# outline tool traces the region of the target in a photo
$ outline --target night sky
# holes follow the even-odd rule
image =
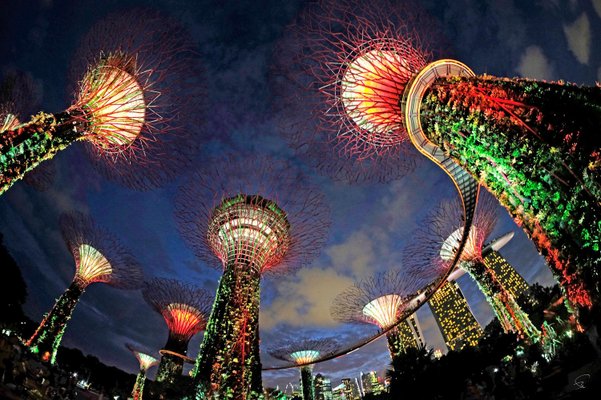
[[[328,311],[333,297],[356,280],[383,271],[400,267],[400,254],[420,220],[441,200],[456,195],[447,175],[425,159],[413,175],[387,184],[347,185],[316,174],[294,157],[283,138],[270,91],[269,71],[274,49],[286,27],[303,8],[303,2],[297,1],[120,1],[14,1],[2,0],[0,8],[0,71],[22,70],[30,74],[36,85],[31,97],[39,103],[35,111],[60,112],[67,107],[73,95],[67,92],[70,62],[80,39],[94,22],[111,12],[142,5],[152,7],[180,20],[195,38],[206,71],[208,108],[202,134],[209,139],[194,162],[198,165],[225,152],[246,152],[286,158],[304,169],[325,193],[332,212],[331,233],[320,257],[294,274],[262,279],[260,330],[263,366],[283,365],[264,351],[272,345],[301,336],[335,336],[346,346],[377,331],[375,327],[340,324],[332,320]],[[170,277],[197,284],[215,292],[220,273],[196,259],[179,235],[173,216],[174,197],[187,172],[163,188],[139,193],[106,180],[93,170],[81,145],[75,145],[53,158],[57,176],[49,191],[39,192],[21,181],[0,198],[0,230],[27,283],[29,296],[24,309],[30,318],[38,321],[70,283],[74,272],[73,260],[60,235],[57,218],[61,212],[77,210],[93,216],[99,224],[117,234],[139,259],[147,276]],[[448,54],[469,65],[477,73],[570,81],[591,86],[601,79],[601,32],[601,0],[423,0],[424,7],[441,23],[448,41],[453,45]],[[129,341],[157,351],[166,343],[166,323],[143,300],[140,291],[122,291],[97,283],[85,292],[63,338],[63,345],[77,348],[134,374],[139,364],[123,344]],[[501,252],[530,283],[553,284],[552,277],[531,243],[500,207],[500,220],[492,238],[514,229],[516,236]],[[344,377],[357,377],[360,371],[385,371],[390,361],[384,337],[347,356],[317,365],[314,370],[331,377],[334,386]],[[490,308],[469,277],[463,276],[459,282],[479,322],[485,326],[493,316]],[[442,349],[445,345],[427,306],[417,312],[428,346]],[[265,387],[298,382],[298,371],[291,369],[263,374]],[[195,358],[202,335],[197,335],[190,344],[188,355]]]

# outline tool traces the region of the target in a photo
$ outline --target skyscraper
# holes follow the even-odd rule
[[[315,400],[333,400],[333,395],[331,381],[330,379],[318,373],[315,377],[314,380]]]
[[[430,306],[447,346],[451,350],[460,350],[466,345],[475,346],[483,333],[481,327],[473,315],[469,306],[458,285],[454,280],[463,274],[462,270],[458,269],[448,279],[449,281],[434,294],[429,301]],[[510,232],[491,242],[482,251],[482,261],[487,268],[492,270],[496,278],[506,291],[516,299],[530,289],[525,279],[497,252],[514,237],[514,233]]]
[[[417,343],[417,345],[421,347],[425,346],[425,342],[419,321],[418,321],[416,313],[413,313],[407,320],[413,332],[413,334]]]
[[[500,255],[496,250],[490,248],[490,252],[484,253],[483,260],[486,267],[493,270],[495,275],[498,280],[515,299],[518,299],[521,295],[529,290],[529,285],[521,275],[509,264],[507,260]]]
[[[449,350],[460,350],[467,345],[474,347],[482,336],[483,332],[481,327],[475,318],[465,298],[458,285],[455,281],[448,281],[429,299],[429,305]]]
[[[423,336],[416,314],[414,313],[404,321],[397,325],[396,329],[400,338],[401,342],[405,348],[413,347],[416,348],[423,346],[425,346],[425,342]]]
[[[361,382],[363,390],[363,395],[371,393],[375,395],[379,394],[384,390],[383,385],[379,382],[378,377],[376,371],[370,371],[366,373],[361,373]]]

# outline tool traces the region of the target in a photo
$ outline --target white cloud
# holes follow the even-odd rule
[[[601,0],[592,0],[592,5],[596,12],[600,19],[601,17]]]
[[[597,71],[597,82],[600,83],[601,83],[601,67],[599,67]]]
[[[376,237],[377,233],[367,233],[364,229],[353,233],[344,243],[330,246],[325,252],[331,259],[336,270],[351,270],[354,276],[361,277],[365,276],[365,273],[374,267],[377,262],[375,252]]]
[[[528,46],[525,50],[520,59],[519,65],[516,69],[519,74],[523,77],[536,79],[551,80],[553,75],[553,69],[547,58],[540,47],[536,46]]]
[[[332,326],[338,324],[330,317],[330,306],[335,296],[343,290],[353,284],[352,279],[341,274],[330,268],[306,268],[300,270],[293,280],[283,280],[278,283],[278,296],[272,303],[260,311],[260,327],[270,329],[279,323],[285,323],[294,326]]]
[[[582,13],[579,18],[575,20],[572,24],[564,25],[564,33],[568,42],[569,49],[570,49],[580,63],[584,64],[588,64],[590,55],[591,35],[589,19],[586,13]]]

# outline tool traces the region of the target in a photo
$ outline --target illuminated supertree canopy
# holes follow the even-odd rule
[[[505,331],[513,331],[521,337],[536,342],[540,339],[540,332],[531,322],[528,316],[517,303],[513,296],[497,278],[494,271],[485,265],[483,249],[498,220],[497,212],[498,202],[485,191],[481,191],[469,238],[460,257],[460,267],[467,271],[476,282],[490,304]],[[463,231],[461,204],[457,199],[442,203],[428,215],[413,236],[413,240],[403,251],[404,264],[413,276],[419,277],[424,281],[431,281],[438,275],[444,274],[448,270],[457,250]]]
[[[408,274],[402,274],[396,271],[391,271],[384,273],[380,273],[355,283],[336,296],[331,306],[331,314],[334,319],[340,322],[370,324],[375,325],[381,329],[387,329],[396,324],[400,316],[408,305],[419,288],[417,280]],[[405,331],[410,332],[411,328],[407,321],[403,321],[386,333],[390,352],[392,359],[403,352],[414,343],[407,343],[402,337],[412,337],[414,334],[405,335]]]
[[[158,382],[166,381],[173,384],[177,377],[182,375],[184,360],[186,356],[190,339],[205,328],[214,296],[204,289],[172,279],[155,278],[145,283],[142,293],[146,302],[152,306],[155,311],[162,315],[169,329],[169,336],[167,342],[161,352],[162,356],[156,378]]]
[[[195,51],[191,40],[177,23],[154,12],[134,10],[111,15],[96,24],[82,41],[72,66],[72,83],[78,82],[72,104],[63,112],[55,114],[40,112],[29,121],[4,131],[0,140],[0,193],[6,191],[10,186],[43,161],[50,159],[59,151],[77,141],[85,141],[98,170],[128,186],[139,189],[155,187],[167,181],[182,169],[196,150],[198,139],[195,134],[200,123],[199,114],[201,110],[202,86],[197,80],[200,75]]]
[[[131,344],[126,344],[126,346],[134,355],[138,361],[140,369],[136,378],[134,386],[131,395],[134,400],[142,400],[143,396],[144,386],[148,369],[154,366],[158,363],[158,359],[152,355],[148,352],[141,350],[135,346]]]
[[[211,393],[238,398],[258,398],[262,394],[258,323],[260,294],[260,278],[263,273],[280,273],[300,267],[311,261],[325,241],[329,220],[329,212],[322,195],[295,169],[287,163],[265,157],[231,157],[207,163],[207,167],[194,173],[188,183],[182,186],[176,204],[176,213],[181,232],[198,257],[224,269],[194,371],[200,392],[206,395]]]
[[[334,353],[338,347],[337,342],[331,338],[321,338],[319,339],[305,339],[301,340],[295,339],[291,339],[294,343],[279,345],[274,346],[269,352],[273,357],[286,361],[292,362],[299,366],[301,372],[301,376],[303,400],[313,400],[315,397],[312,370],[312,363],[325,355]]]
[[[134,289],[139,287],[143,280],[143,274],[141,268],[133,257],[120,243],[116,237],[96,224],[90,217],[75,212],[61,215],[60,220],[60,225],[63,238],[75,261],[75,275],[71,284],[67,289],[57,300],[51,311],[47,313],[41,323],[27,343],[32,352],[39,354],[41,359],[54,363],[58,349],[68,322],[81,296],[89,285],[95,283],[103,283],[125,289]]]
[[[428,63],[432,58],[423,42],[432,39],[421,30],[428,25],[413,17],[413,6],[402,9],[402,30],[394,29],[399,7],[391,2],[353,2],[338,1],[318,3],[319,12],[307,12],[289,29],[296,38],[287,56],[303,72],[296,83],[322,95],[322,106],[309,115],[334,126],[327,140],[301,138],[299,145],[308,147],[329,142],[334,152],[341,148],[358,160],[381,156],[383,145],[408,137],[418,150],[453,175],[453,167],[442,162],[450,158],[494,194],[534,242],[556,274],[573,304],[584,310],[592,306],[591,296],[599,296],[600,273],[596,267],[601,259],[601,157],[599,136],[601,87],[580,87],[565,83],[477,76],[464,64],[453,60],[441,60]],[[397,156],[401,151],[393,148],[390,152]],[[589,221],[585,228],[577,221]],[[349,131],[348,124],[359,127]]]
[[[356,7],[354,2],[322,2],[310,5],[291,26],[275,53],[276,61],[274,85],[278,103],[285,118],[284,130],[289,131],[291,144],[303,158],[308,160],[322,172],[337,178],[349,181],[386,181],[399,178],[412,171],[420,157],[410,143],[405,127],[398,97],[413,75],[425,66],[434,53],[438,53],[442,36],[429,16],[415,9],[408,13],[403,5],[392,7],[385,1],[373,1],[369,7]],[[422,31],[427,31],[422,40],[417,40],[411,29],[421,20]],[[364,21],[376,21],[372,26]]]

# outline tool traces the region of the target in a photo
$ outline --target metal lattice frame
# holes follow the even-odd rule
[[[260,272],[276,272],[291,271],[308,263],[316,256],[326,240],[326,234],[329,227],[329,210],[325,203],[323,195],[288,163],[264,157],[244,158],[232,155],[220,160],[208,162],[207,167],[194,173],[186,186],[182,187],[176,203],[176,213],[181,233],[198,257],[217,267],[225,267],[232,254],[252,262]],[[236,231],[247,229],[258,232],[263,228],[252,225],[259,221],[281,233],[275,241],[264,242],[260,233],[249,233],[252,240],[233,244]],[[229,236],[219,239],[218,226],[224,227]],[[239,226],[230,224],[234,220],[243,222]],[[285,246],[285,251],[281,251],[280,245]],[[265,243],[271,243],[266,250]]]
[[[418,229],[413,235],[413,240],[403,251],[403,263],[412,276],[419,278],[422,282],[427,283],[439,278],[447,273],[457,252],[457,247],[464,234],[463,207],[458,197],[444,202],[428,214]],[[498,201],[486,191],[481,191],[477,207],[467,241],[460,255],[460,262],[472,262],[481,260],[484,245],[488,240],[498,220]]]
[[[417,280],[410,275],[396,271],[383,272],[357,282],[336,296],[331,306],[330,312],[333,318],[340,322],[370,324],[375,325],[382,329],[391,327],[407,305],[409,301],[419,288]]]
[[[198,149],[200,138],[197,134],[203,123],[205,84],[198,79],[204,75],[199,63],[194,41],[188,32],[176,21],[159,13],[146,10],[134,9],[127,12],[113,13],[94,25],[82,40],[71,67],[71,82],[80,82],[78,88],[69,88],[78,95],[72,109],[85,108],[90,98],[89,90],[98,91],[98,76],[113,77],[98,68],[111,62],[135,77],[138,87],[143,93],[144,111],[144,123],[135,141],[130,144],[117,140],[111,143],[104,140],[92,142],[87,146],[92,158],[101,162],[96,163],[106,175],[135,188],[155,187],[167,181],[187,167]],[[126,100],[136,99],[130,88],[130,95],[124,94]],[[132,87],[121,83],[123,89]]]
[[[243,157],[234,155],[218,160],[209,161],[205,168],[192,174],[188,184],[182,187],[176,201],[176,213],[181,233],[198,257],[224,269],[194,371],[198,394],[258,398],[262,392],[259,346],[259,328],[260,279],[264,272],[287,272],[304,265],[315,257],[326,239],[329,213],[322,194],[288,163],[265,157]]]
[[[296,339],[290,339],[290,343],[275,345],[267,352],[275,358],[286,361],[303,365],[309,364],[324,356],[334,353],[340,346],[334,338],[322,338]]]
[[[150,368],[158,363],[158,357],[153,356],[151,352],[144,350],[142,350],[138,347],[132,344],[126,343],[126,348],[132,352],[138,361],[140,366],[140,369],[146,371]]]
[[[199,149],[200,137],[197,133],[203,121],[204,84],[199,81],[198,55],[192,39],[176,22],[157,13],[133,10],[110,15],[94,26],[83,39],[72,66],[72,85],[79,85],[70,89],[75,98],[71,106],[62,113],[52,114],[41,112],[22,124],[0,136],[0,152],[5,156],[0,167],[0,191],[3,192],[42,162],[51,159],[58,152],[78,141],[85,142],[98,171],[132,188],[141,189],[153,188],[170,181],[172,177],[186,168]]]
[[[63,238],[76,263],[76,272],[74,280],[84,287],[95,282],[99,282],[122,288],[130,289],[139,288],[143,281],[143,273],[141,267],[135,259],[111,233],[98,226],[90,217],[78,212],[62,214],[59,221]]]
[[[308,6],[288,29],[276,53],[273,84],[281,114],[285,119],[283,124],[284,131],[290,133],[290,142],[300,155],[326,174],[348,181],[385,181],[396,179],[413,170],[419,158],[409,142],[399,104],[405,87],[412,75],[418,72],[441,46],[441,35],[430,18],[416,6],[394,4],[386,0],[358,4],[354,1],[322,1]],[[364,96],[365,91],[354,91],[357,82],[373,77],[372,68],[380,73],[374,84],[382,87],[382,91],[370,95],[374,103],[369,105],[371,117],[365,118],[366,104],[360,101],[348,102],[350,92]],[[394,65],[397,60],[402,67]]]
[[[196,334],[200,332],[205,328],[208,316],[212,307],[213,296],[205,289],[189,284],[172,279],[155,278],[145,282],[142,292],[144,298],[149,305],[158,313],[162,315],[169,329],[170,333],[180,340],[187,342]]]

